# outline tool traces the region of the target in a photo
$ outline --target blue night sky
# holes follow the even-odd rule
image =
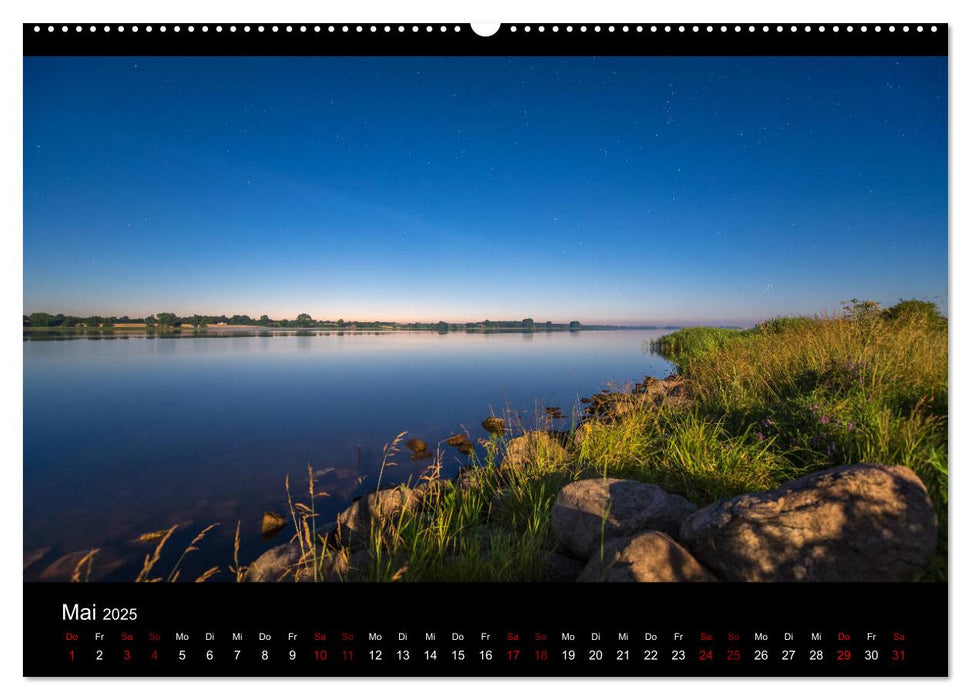
[[[844,298],[872,298],[888,305],[912,296],[942,302],[947,290],[947,66],[945,58],[28,58],[24,60],[24,312],[137,315],[160,312],[289,316],[306,312],[319,319],[463,321],[493,319],[641,323],[745,323],[779,314],[834,310]]]

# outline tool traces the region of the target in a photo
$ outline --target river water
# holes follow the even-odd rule
[[[70,554],[98,546],[92,579],[132,581],[149,546],[132,541],[141,534],[180,524],[169,547],[180,550],[203,526],[220,522],[183,564],[187,577],[218,564],[224,573],[231,560],[235,522],[241,521],[241,560],[248,561],[286,538],[264,541],[259,526],[264,509],[288,513],[284,481],[288,473],[302,497],[308,464],[324,472],[321,483],[330,496],[317,506],[322,519],[329,520],[355,497],[375,486],[384,446],[403,430],[433,445],[464,428],[475,438],[487,436],[479,423],[490,414],[513,414],[530,428],[544,407],[559,406],[566,417],[554,426],[566,430],[581,398],[604,388],[671,373],[671,364],[648,351],[648,342],[666,331],[597,331],[516,333],[356,332],[291,332],[165,337],[117,334],[97,339],[79,337],[57,341],[24,334],[24,580],[55,580],[69,574]],[[384,483],[406,480],[424,465],[411,462],[406,450],[385,473]],[[456,471],[465,458],[445,445],[445,473]]]

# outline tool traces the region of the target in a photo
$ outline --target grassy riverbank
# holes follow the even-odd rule
[[[948,422],[948,362],[947,323],[929,303],[904,302],[884,311],[868,303],[851,303],[840,316],[779,318],[746,330],[687,328],[659,338],[653,347],[676,363],[680,376],[669,381],[645,381],[624,391],[608,390],[574,406],[571,432],[556,432],[544,410],[531,426],[505,416],[506,432],[482,439],[458,479],[440,479],[441,465],[454,464],[461,441],[428,446],[435,458],[422,477],[403,488],[386,489],[403,480],[396,462],[407,460],[404,433],[386,447],[374,510],[351,548],[342,548],[339,535],[315,514],[323,494],[310,469],[302,487],[296,474],[287,484],[288,530],[303,554],[295,570],[288,568],[283,577],[297,580],[546,581],[558,551],[551,529],[551,505],[559,490],[570,481],[591,477],[619,477],[654,483],[701,506],[729,496],[773,488],[782,482],[836,465],[865,462],[910,466],[922,479],[934,503],[940,531],[936,556],[920,577],[925,580],[947,580]],[[149,580],[171,530],[155,533],[161,538],[138,580]],[[238,580],[247,579],[247,567],[239,562],[239,523],[232,565],[222,567]],[[176,580],[184,555],[195,550],[210,527],[199,534],[164,580]],[[90,572],[90,557],[79,562],[72,578],[83,581]],[[215,566],[198,577],[201,581],[219,572]]]
[[[515,444],[517,430],[485,443],[485,458],[456,482],[436,480],[432,469],[423,507],[395,511],[384,528],[372,528],[363,575],[369,580],[485,581],[542,580],[556,546],[550,531],[550,507],[559,488],[573,480],[593,475],[639,479],[681,494],[700,506],[739,493],[771,488],[791,478],[839,464],[870,462],[908,465],[922,478],[934,502],[940,525],[939,552],[923,577],[934,581],[947,579],[947,323],[928,305],[907,302],[884,312],[868,304],[852,304],[841,317],[779,318],[745,331],[704,328],[685,329],[661,338],[656,345],[679,365],[688,401],[665,401],[659,406],[634,393],[619,398],[603,418],[582,421],[576,431],[550,439],[534,435]],[[308,563],[308,578],[334,564],[327,552]],[[297,514],[295,519],[308,545],[314,538],[315,524]],[[394,466],[387,467],[384,479],[394,481]]]

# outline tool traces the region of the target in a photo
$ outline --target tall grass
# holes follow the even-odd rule
[[[783,477],[845,463],[870,462],[905,465],[913,469],[924,482],[934,502],[940,525],[940,559],[946,557],[947,537],[948,352],[947,322],[928,303],[909,301],[884,311],[869,302],[853,302],[842,315],[776,320],[736,334],[719,345],[697,329],[694,335],[681,334],[675,341],[661,339],[660,348],[673,348],[672,356],[691,385],[697,420],[721,427],[722,435],[709,443],[734,444],[740,449],[761,448],[751,464],[765,464],[763,484],[772,485]],[[732,489],[742,475],[752,471],[743,464],[722,472]],[[684,430],[673,432],[675,444],[688,437]],[[704,486],[712,494],[714,482]]]
[[[719,350],[731,345],[738,341],[743,335],[741,331],[733,329],[706,327],[688,327],[662,337],[652,342],[651,347],[656,351],[666,355],[675,356],[688,352],[695,354]]]
[[[531,445],[526,461],[518,461],[515,468],[501,465],[512,435],[494,436],[480,442],[485,455],[473,453],[470,464],[455,481],[440,478],[442,453],[438,452],[433,463],[414,486],[422,501],[419,508],[412,499],[409,505],[391,513],[375,513],[367,546],[367,564],[359,576],[374,581],[416,580],[425,581],[537,581],[545,579],[547,558],[556,546],[550,531],[550,512],[553,500],[561,487],[577,477],[575,468],[563,464],[562,453],[540,442]]]

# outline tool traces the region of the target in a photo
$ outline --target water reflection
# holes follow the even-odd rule
[[[317,502],[321,519],[330,520],[355,496],[375,486],[385,444],[403,431],[425,443],[425,449],[410,451],[383,475],[383,484],[406,480],[429,464],[424,453],[445,445],[445,477],[456,472],[479,439],[489,437],[482,418],[509,410],[526,420],[551,420],[555,429],[567,430],[572,416],[581,414],[579,397],[592,395],[611,382],[620,384],[671,372],[669,363],[643,350],[643,342],[664,332],[639,331],[523,333],[281,330],[263,329],[251,332],[157,335],[102,331],[97,338],[125,340],[121,343],[88,343],[92,333],[25,333],[24,358],[24,552],[45,553],[24,572],[35,579],[52,563],[94,545],[113,555],[112,578],[132,581],[146,552],[137,537],[179,523],[192,523],[172,537],[173,549],[213,521],[223,523],[207,535],[207,545],[231,555],[235,523],[240,520],[243,557],[254,558],[273,543],[262,542],[260,523],[264,511],[288,513],[283,481],[307,475],[307,464],[314,466],[329,497]]]

